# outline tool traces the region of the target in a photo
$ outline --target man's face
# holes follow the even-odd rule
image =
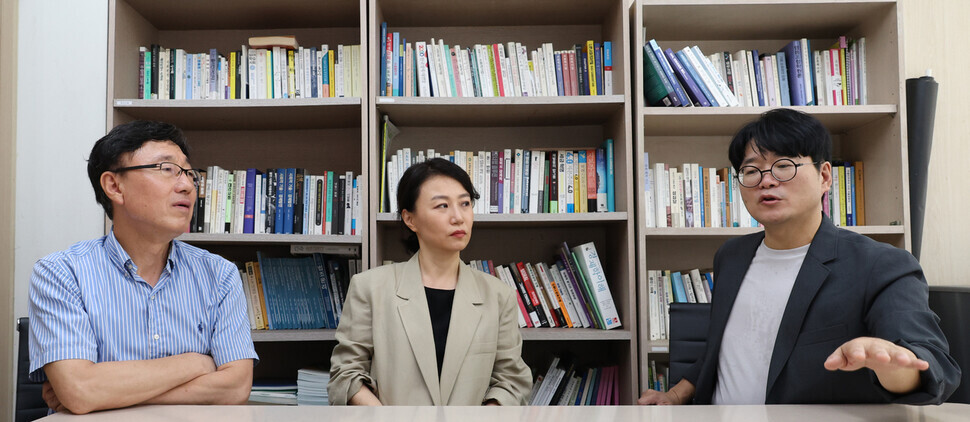
[[[189,175],[181,174],[174,178],[155,168],[147,168],[127,171],[116,174],[120,200],[113,200],[114,218],[115,223],[123,221],[129,224],[138,232],[175,238],[189,227],[197,194],[196,189]],[[174,163],[184,168],[191,168],[185,156],[177,145],[170,141],[150,141],[126,157],[122,157],[119,167],[125,167],[167,162]]]
[[[768,170],[777,161],[784,158],[791,159],[796,165],[803,164],[795,169],[795,176],[790,180],[781,183],[769,172],[764,172],[761,182],[753,187],[739,186],[742,198],[749,213],[767,229],[786,226],[795,227],[802,224],[810,224],[821,211],[821,197],[831,186],[831,164],[825,161],[818,170],[812,163],[812,158],[803,156],[791,157],[779,156],[772,152],[757,150],[753,142],[749,142],[741,166],[753,166],[761,170]]]

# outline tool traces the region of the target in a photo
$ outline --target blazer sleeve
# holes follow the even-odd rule
[[[872,281],[867,292],[867,301],[871,304],[865,316],[871,335],[893,342],[910,350],[920,358],[929,363],[929,369],[920,373],[920,386],[916,391],[903,395],[896,395],[881,388],[874,372],[870,371],[871,379],[889,401],[906,404],[941,404],[958,387],[961,376],[960,368],[949,354],[949,345],[939,325],[939,319],[928,307],[928,286],[921,268],[915,258],[907,252],[893,248],[887,253],[880,253],[873,268]]]
[[[333,405],[346,405],[352,396],[357,393],[364,384],[376,391],[377,386],[370,373],[374,347],[373,343],[372,302],[366,288],[362,286],[365,280],[359,275],[354,275],[351,280],[336,333],[337,344],[333,351],[331,358],[330,380],[328,385],[329,402]]]
[[[517,320],[516,314],[518,310],[516,301],[510,289],[504,296],[504,300],[500,308],[499,322],[500,320],[499,333],[496,346],[496,355],[488,389],[484,398],[483,402],[493,399],[503,406],[514,405],[525,405],[532,388],[531,371],[521,357],[522,339]]]

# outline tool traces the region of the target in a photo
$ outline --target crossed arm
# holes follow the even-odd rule
[[[211,356],[195,353],[186,353],[159,359],[94,363],[87,360],[72,359],[56,361],[43,366],[49,380],[44,385],[43,396],[49,407],[56,411],[69,411],[76,414],[83,414],[99,410],[124,407],[140,404],[244,404],[248,398],[251,387],[253,364],[252,359],[242,359],[226,363],[216,368]]]

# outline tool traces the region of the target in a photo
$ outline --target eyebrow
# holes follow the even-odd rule
[[[431,200],[446,199],[451,198],[447,195],[436,195],[431,198]],[[463,198],[470,197],[470,194],[466,193],[464,193],[460,195],[459,194],[458,198]]]

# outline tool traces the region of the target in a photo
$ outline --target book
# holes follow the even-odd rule
[[[262,49],[263,48],[282,47],[290,49],[296,49],[299,45],[294,35],[278,35],[276,36],[254,36],[248,38],[248,44],[250,48]]]

